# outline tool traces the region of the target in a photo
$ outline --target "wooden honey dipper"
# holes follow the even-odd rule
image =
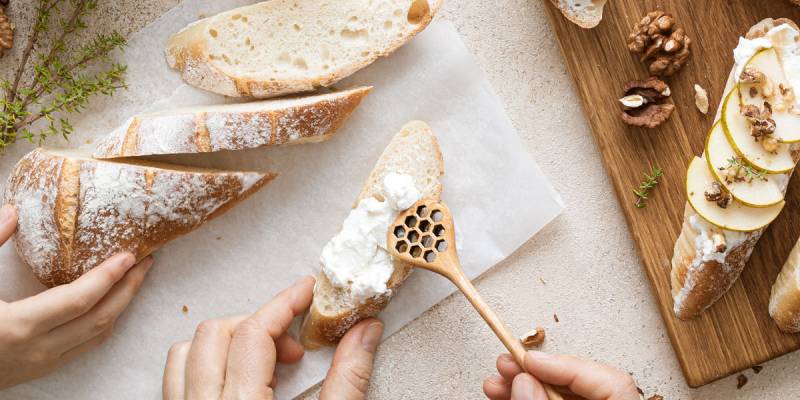
[[[516,338],[491,309],[462,270],[455,245],[455,233],[452,215],[445,204],[429,199],[422,199],[399,215],[388,231],[387,247],[393,257],[411,265],[431,271],[443,276],[456,285],[482,317],[509,351],[519,366],[525,371],[524,361],[525,350],[520,341]],[[550,400],[563,400],[563,397],[550,386],[545,384],[544,386]]]

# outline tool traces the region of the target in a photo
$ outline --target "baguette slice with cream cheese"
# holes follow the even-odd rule
[[[170,38],[166,50],[168,65],[181,72],[183,79],[189,84],[205,90],[229,96],[265,98],[306,91],[329,86],[361,69],[405,44],[426,27],[441,6],[443,0],[375,0],[367,2],[360,0],[272,0],[234,9],[194,22]]]
[[[266,173],[223,171],[184,167],[145,161],[113,162],[93,159],[77,152],[36,149],[22,158],[13,169],[5,189],[4,202],[15,207],[18,214],[18,227],[14,238],[18,254],[42,283],[50,287],[71,282],[112,255],[124,251],[132,252],[138,261],[168,242],[195,229],[206,221],[223,213],[271,181],[276,175]]]
[[[356,296],[352,287],[334,285],[326,273],[324,265],[318,276],[312,304],[303,322],[301,329],[301,341],[306,348],[312,349],[337,343],[347,330],[361,320],[377,315],[388,303],[399,286],[404,282],[411,272],[412,266],[396,261],[392,261],[393,270],[385,283],[386,291],[362,300]],[[386,200],[387,195],[384,191],[385,180],[387,176],[398,174],[411,177],[420,197],[439,199],[442,191],[442,185],[440,178],[444,173],[444,166],[437,139],[426,123],[418,121],[413,121],[406,124],[387,146],[370,175],[357,199],[355,207],[366,199],[374,198],[380,201]],[[385,242],[387,230],[376,232]],[[394,222],[393,217],[387,224]]]
[[[751,232],[736,232],[716,227],[706,221],[687,202],[685,209],[682,229],[676,241],[672,260],[671,281],[675,315],[681,319],[690,319],[698,316],[725,294],[736,281],[747,263],[754,248],[766,227]],[[793,21],[785,19],[765,19],[752,27],[746,35],[746,39],[755,39],[763,37],[773,28],[785,24],[796,30],[800,31]],[[723,251],[715,250],[711,242],[715,235],[721,235],[725,242]],[[795,164],[800,158],[800,150],[797,144],[787,145]],[[734,88],[736,72],[732,72],[725,89],[726,93]],[[722,104],[716,118],[720,119]]]
[[[99,143],[93,155],[96,158],[111,158],[166,154],[195,153],[229,150],[240,150],[268,146],[325,141],[331,137],[346,120],[372,88],[368,87],[358,87],[352,89],[310,96],[225,105],[195,107],[138,115],[128,120]]]

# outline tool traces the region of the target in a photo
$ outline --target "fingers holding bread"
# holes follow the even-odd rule
[[[345,220],[343,227],[349,227],[346,232],[337,234],[322,251],[322,267],[315,286],[312,304],[301,326],[301,342],[308,349],[334,345],[352,327],[361,320],[375,316],[386,307],[396,291],[411,273],[411,266],[390,258],[383,244],[370,242],[369,235],[359,231],[359,217],[366,207],[382,207],[387,214],[384,231],[388,230],[388,225],[401,210],[393,208],[398,201],[392,197],[399,193],[414,194],[418,197],[439,199],[442,192],[441,177],[444,173],[444,164],[436,136],[426,123],[419,121],[410,121],[392,139],[379,158],[357,197],[354,208]],[[337,249],[341,240],[350,236],[365,241],[364,249],[371,249],[378,257],[375,264],[364,265],[346,260]],[[358,271],[380,271],[378,274],[366,274]],[[415,201],[407,202],[406,208],[412,205]]]
[[[17,252],[43,284],[51,287],[73,281],[115,253],[130,252],[139,261],[166,243],[195,229],[208,220],[218,216],[274,179],[275,174],[252,172],[221,171],[177,166],[146,161],[127,160],[123,162],[112,162],[93,159],[79,152],[36,149],[21,159],[13,170],[5,190],[5,201],[15,207],[19,216],[15,242]]]

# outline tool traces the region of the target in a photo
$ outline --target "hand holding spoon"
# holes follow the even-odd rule
[[[466,297],[510,352],[519,366],[525,371],[524,363],[525,349],[517,338],[513,335],[492,310],[462,271],[455,246],[455,234],[452,216],[448,208],[442,203],[427,199],[423,199],[398,216],[388,233],[387,247],[393,257],[416,267],[423,268],[443,276],[453,282]],[[549,400],[564,400],[561,396],[549,385],[544,384]]]

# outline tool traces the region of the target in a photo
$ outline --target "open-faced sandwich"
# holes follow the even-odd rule
[[[350,327],[362,320],[376,315],[387,306],[398,287],[407,279],[413,267],[393,259],[386,249],[387,231],[398,215],[422,198],[439,199],[443,188],[440,178],[444,173],[444,166],[437,139],[426,123],[419,121],[413,121],[406,124],[387,146],[374,168],[340,230],[322,250],[320,271],[314,291],[313,301],[301,328],[301,341],[306,348],[312,349],[337,343]]]
[[[690,160],[686,177],[687,202],[682,230],[675,245],[671,276],[675,315],[682,319],[695,318],[720,298],[738,278],[764,230],[782,212],[787,184],[800,155],[800,103],[794,89],[800,86],[800,31],[793,21],[767,19],[753,26],[734,51],[735,65],[729,78],[716,120],[707,136],[704,154]]]

